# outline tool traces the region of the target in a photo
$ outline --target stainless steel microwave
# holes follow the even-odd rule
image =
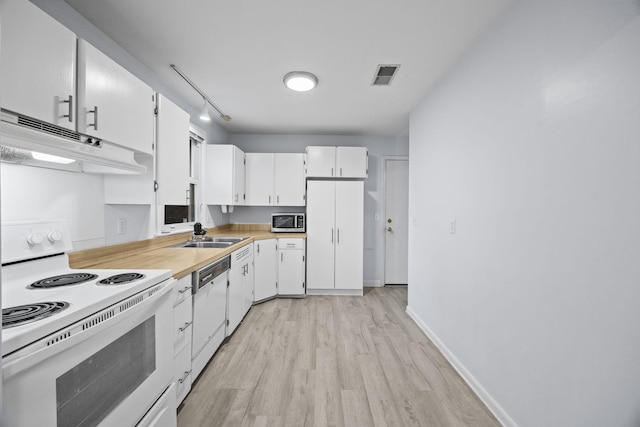
[[[305,222],[305,213],[273,213],[271,219],[271,232],[295,232],[304,233],[306,225]]]

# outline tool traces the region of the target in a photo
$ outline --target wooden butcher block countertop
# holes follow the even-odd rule
[[[207,229],[206,237],[247,237],[247,239],[223,249],[205,248],[183,248],[171,246],[190,240],[192,235],[188,232],[144,240],[69,253],[70,267],[78,269],[90,268],[99,269],[172,269],[173,277],[177,279],[187,275],[254,241],[276,238],[306,238],[306,233],[271,233],[269,224],[233,224]]]

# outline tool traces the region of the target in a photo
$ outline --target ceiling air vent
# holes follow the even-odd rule
[[[386,86],[390,85],[393,78],[397,70],[401,66],[398,64],[378,65],[372,84],[373,85],[382,86]]]

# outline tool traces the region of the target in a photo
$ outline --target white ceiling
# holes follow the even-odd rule
[[[197,107],[203,102],[198,94],[168,66],[175,63],[224,113],[233,117],[229,123],[215,117],[216,123],[231,133],[382,135],[407,135],[410,110],[511,0],[327,0],[321,1],[299,0],[182,0],[65,0],[71,6],[122,47],[159,75],[167,85]],[[292,70],[310,71],[318,77],[319,85],[313,92],[293,93],[282,85],[283,75]],[[402,64],[389,87],[373,87],[371,83],[378,64]]]

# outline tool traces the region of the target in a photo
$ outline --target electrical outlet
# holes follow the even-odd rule
[[[126,232],[126,218],[119,218],[117,222],[117,234],[120,235],[125,234]]]

